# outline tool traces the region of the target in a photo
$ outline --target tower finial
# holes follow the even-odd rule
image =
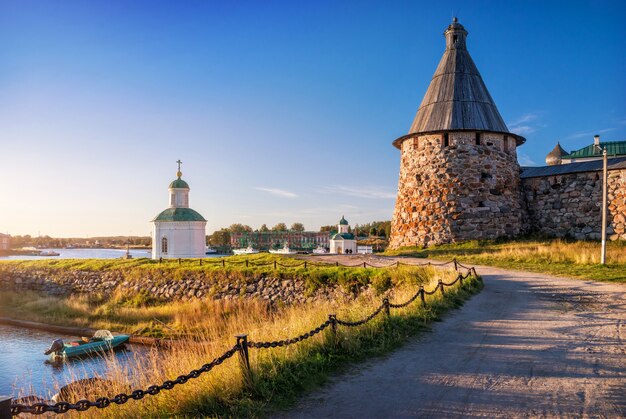
[[[453,17],[452,21],[453,23],[457,23],[458,22],[458,18],[456,16],[454,17]]]
[[[180,159],[175,162],[178,164],[177,178],[178,176],[179,180],[182,176],[181,167],[182,161]]]

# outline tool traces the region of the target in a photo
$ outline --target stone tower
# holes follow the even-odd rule
[[[408,134],[395,140],[392,144],[401,150],[401,159],[398,192],[392,223],[390,248],[398,248],[404,246],[424,246],[475,239],[491,239],[514,236],[520,233],[523,215],[516,147],[526,142],[523,137],[510,133],[466,48],[467,31],[455,18],[445,31],[446,49],[436,70]]]

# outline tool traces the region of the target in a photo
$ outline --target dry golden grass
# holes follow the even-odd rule
[[[480,285],[474,278],[473,288],[459,289],[458,285],[447,290],[445,299],[438,293],[427,297],[428,305],[423,309],[418,300],[406,308],[392,310],[392,316],[387,320],[382,312],[374,321],[356,328],[340,328],[335,338],[329,329],[307,340],[284,348],[250,349],[250,359],[254,377],[253,389],[244,387],[237,355],[196,379],[155,396],[146,396],[140,401],[131,400],[123,405],[100,410],[93,408],[88,412],[90,416],[115,417],[135,417],[262,416],[267,412],[268,406],[280,406],[290,402],[307,387],[322,381],[327,373],[351,360],[374,354],[382,353],[397,345],[444,311],[459,304]],[[329,314],[336,313],[340,319],[357,320],[366,316],[380,305],[382,296],[368,293],[349,303],[322,301],[311,304],[284,307],[279,310],[270,310],[267,305],[257,302],[232,302],[198,301],[143,308],[147,312],[138,317],[138,308],[121,308],[117,316],[125,321],[138,320],[152,316],[168,317],[171,327],[192,328],[201,341],[180,341],[167,348],[137,354],[129,366],[123,366],[113,357],[106,357],[107,372],[100,377],[114,384],[94,384],[73,395],[71,401],[87,398],[91,400],[101,396],[112,397],[118,393],[161,383],[198,368],[231,348],[235,343],[235,334],[246,333],[251,341],[271,341],[294,337],[311,330],[327,320]],[[437,280],[452,281],[456,272],[424,268],[424,279],[427,290],[435,287]],[[404,284],[389,291],[391,302],[404,302],[417,291],[417,284]],[[71,309],[80,312],[90,305],[75,298],[69,305]],[[82,378],[77,370],[75,378]]]

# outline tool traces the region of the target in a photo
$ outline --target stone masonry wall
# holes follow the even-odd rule
[[[528,210],[528,223],[531,230],[552,237],[571,237],[577,239],[601,239],[601,231],[602,172],[585,172],[562,175],[522,179],[522,187]],[[611,240],[626,240],[626,170],[613,170],[608,173],[608,198],[609,206],[607,234]]]
[[[234,279],[217,281],[206,277],[200,273],[188,273],[181,279],[171,279],[166,273],[146,271],[141,273],[141,279],[134,275],[129,275],[124,271],[71,271],[37,270],[3,266],[0,270],[0,290],[34,290],[52,295],[65,296],[73,294],[96,293],[109,295],[119,289],[131,295],[146,291],[152,296],[165,301],[186,301],[196,299],[231,300],[240,299],[257,299],[271,303],[293,304],[323,300],[341,301],[354,299],[357,295],[373,291],[369,286],[363,286],[353,292],[347,292],[339,286],[328,286],[319,288],[313,292],[307,292],[305,281],[297,279],[284,279],[262,276],[245,280]]]
[[[492,239],[500,237],[514,237],[522,232],[524,213],[520,188],[519,166],[517,162],[515,141],[513,137],[492,133],[481,133],[478,145],[475,132],[454,132],[448,134],[448,143],[446,147],[444,134],[424,135],[403,140],[401,148],[401,160],[398,193],[392,224],[390,249],[406,246],[422,246],[476,239]]]

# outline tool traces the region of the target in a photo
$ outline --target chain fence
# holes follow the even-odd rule
[[[449,265],[454,265],[455,270],[459,272],[459,268],[468,269],[471,268],[461,264],[455,258],[449,261],[443,262],[409,263],[398,261],[392,262],[385,265],[375,264],[365,261],[354,264],[345,264],[337,261],[333,262],[313,262],[309,260],[304,260],[299,263],[289,264],[282,263],[277,260],[264,262],[256,262],[250,259],[240,260],[227,260],[224,258],[215,260],[198,259],[200,266],[204,264],[209,265],[222,265],[223,268],[230,264],[235,266],[244,265],[247,267],[264,267],[273,266],[275,270],[279,267],[283,268],[314,267],[331,267],[364,268],[384,269],[391,268],[399,268],[400,266],[415,267],[422,267],[426,266],[441,267]],[[178,259],[178,263],[182,264],[183,259]],[[163,263],[161,258],[158,263]]]
[[[265,349],[289,346],[308,339],[331,327],[333,334],[337,333],[337,326],[356,327],[363,325],[373,320],[383,311],[389,317],[391,308],[397,309],[406,307],[420,297],[422,306],[426,306],[425,295],[433,295],[439,290],[444,296],[444,287],[452,287],[459,281],[463,287],[463,281],[471,276],[478,277],[474,267],[464,267],[468,271],[464,274],[458,273],[454,281],[446,283],[439,279],[437,286],[431,291],[426,291],[421,284],[418,291],[406,301],[402,303],[391,303],[387,297],[383,298],[382,304],[375,309],[371,314],[361,320],[353,321],[339,319],[335,314],[329,314],[327,320],[308,332],[292,338],[277,341],[257,342],[247,340],[247,335],[236,335],[237,343],[218,357],[196,369],[173,380],[168,380],[159,385],[153,385],[143,389],[138,389],[128,393],[121,393],[111,398],[107,397],[100,397],[93,401],[89,400],[81,400],[75,403],[70,403],[62,401],[54,404],[43,403],[25,404],[12,404],[10,398],[0,399],[0,419],[25,413],[37,415],[48,413],[62,414],[72,410],[82,412],[94,407],[101,409],[108,407],[114,404],[121,405],[130,400],[140,400],[147,396],[154,396],[165,390],[170,390],[177,385],[181,385],[206,373],[238,353],[245,381],[250,386],[252,382],[252,378],[249,359],[248,349]],[[452,263],[460,267],[456,260],[439,265],[446,265]],[[2,411],[5,404],[11,411]]]

